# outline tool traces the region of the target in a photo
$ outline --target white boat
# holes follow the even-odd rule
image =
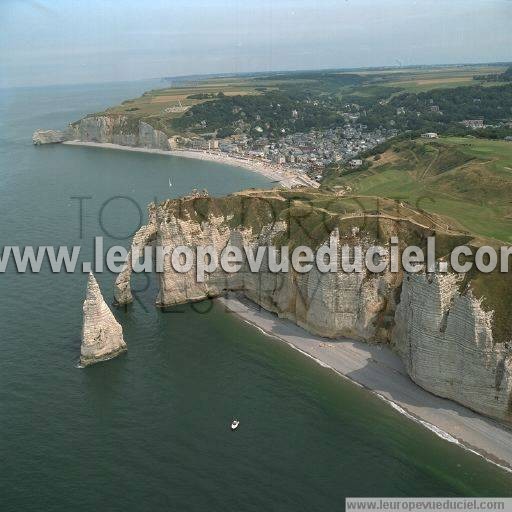
[[[169,188],[172,188],[172,184],[170,178],[169,179]]]
[[[237,420],[233,420],[232,424],[231,425],[231,430],[235,430],[237,429],[239,425],[239,421]]]

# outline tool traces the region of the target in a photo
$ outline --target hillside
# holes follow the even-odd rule
[[[471,232],[481,236],[512,242],[512,143],[504,141],[495,141],[480,139],[447,137],[436,140],[420,139],[393,144],[389,149],[367,159],[370,165],[369,169],[350,171],[340,168],[332,169],[323,183],[323,187],[350,186],[353,193],[393,198],[415,206],[423,210],[445,216],[452,227]]]
[[[458,135],[465,134],[468,130],[460,124],[463,120],[481,119],[486,125],[501,126],[506,125],[510,117],[512,105],[512,83],[503,84],[471,85],[450,88],[441,88],[425,92],[411,92],[398,94],[387,100],[373,104],[360,119],[371,128],[390,125],[402,132],[407,130],[427,132],[432,131],[452,135]]]
[[[371,110],[363,120],[368,125],[384,124],[393,118],[398,125],[405,123],[406,117],[395,117],[396,107],[405,104],[412,106],[417,96],[412,93],[457,87],[474,89],[482,99],[483,106],[489,94],[478,85],[490,85],[484,80],[474,80],[474,75],[505,71],[505,66],[452,66],[363,70],[351,71],[336,70],[262,73],[243,75],[168,80],[172,84],[145,93],[138,98],[130,99],[90,116],[127,117],[125,133],[133,133],[133,127],[142,121],[170,136],[178,134],[201,135],[217,131],[217,136],[223,138],[241,130],[256,135],[280,136],[284,128],[287,133],[326,128],[346,123],[342,113],[353,113],[351,103]],[[298,117],[290,120],[290,111],[298,109]],[[416,117],[406,116],[409,123],[417,121]],[[476,93],[470,92],[471,104]],[[421,122],[431,122],[427,115]],[[254,131],[258,126],[263,132]],[[421,93],[418,100],[423,103]],[[433,115],[434,122],[440,120]],[[443,97],[445,93],[435,92]],[[448,110],[449,100],[444,108]]]

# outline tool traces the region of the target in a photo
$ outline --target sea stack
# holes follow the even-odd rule
[[[80,364],[86,366],[113,358],[127,350],[126,344],[123,338],[122,326],[117,322],[113,314],[103,298],[100,288],[93,274],[90,273],[88,279],[86,298],[83,304],[83,323]]]

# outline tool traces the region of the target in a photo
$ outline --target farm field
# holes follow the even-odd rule
[[[387,71],[364,71],[357,73],[367,77],[373,77],[379,80],[382,86],[394,87],[398,88],[402,91],[418,93],[440,88],[448,88],[472,85],[491,85],[480,80],[474,80],[472,76],[496,73],[501,73],[506,70],[506,65],[478,65],[476,66],[451,66],[408,68],[400,68]],[[492,85],[497,85],[496,81]]]
[[[482,82],[473,79],[474,75],[504,72],[507,66],[489,65],[471,66],[402,68],[344,71],[329,70],[321,71],[274,72],[266,74],[261,74],[191,79],[169,80],[169,86],[147,92],[138,98],[129,99],[118,105],[107,109],[104,113],[143,116],[156,116],[168,119],[179,117],[190,107],[216,98],[219,93],[229,96],[259,95],[272,90],[289,91],[294,88],[302,90],[313,90],[318,94],[335,94],[341,98],[359,97],[368,99],[385,94],[388,87],[390,95],[403,91],[412,92],[420,92],[443,87],[455,87],[463,85],[478,85]],[[354,83],[344,81],[343,77],[359,77]],[[190,96],[210,95],[201,99]],[[165,111],[173,108],[177,111]]]

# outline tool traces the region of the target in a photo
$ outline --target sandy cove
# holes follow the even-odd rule
[[[226,297],[217,299],[225,308],[270,336],[280,340],[327,368],[374,393],[402,414],[424,426],[443,439],[457,444],[481,456],[507,470],[512,472],[512,430],[474,412],[454,402],[433,395],[417,385],[410,379],[400,358],[386,345],[364,343],[348,339],[328,339],[313,335],[290,321],[281,319],[250,301],[235,294],[230,294]]]
[[[192,150],[164,150],[107,143],[87,142],[78,141],[78,140],[62,142],[67,145],[83,146],[148,153],[207,161],[246,169],[262,175],[286,188],[290,188],[293,186],[305,186],[317,188],[319,184],[307,176],[300,175],[284,166],[280,166],[265,162],[243,158],[238,158],[224,154],[220,152],[215,152]]]

